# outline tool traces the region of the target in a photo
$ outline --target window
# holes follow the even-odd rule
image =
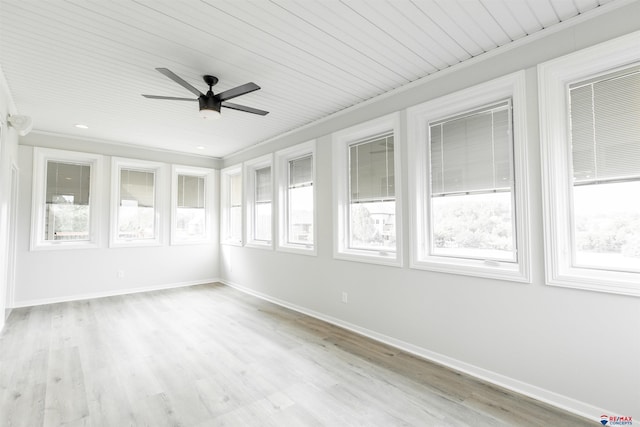
[[[525,132],[524,97],[524,73],[518,73],[421,104],[408,110],[410,137],[410,187],[414,226],[411,267],[416,268],[526,282],[530,281],[529,267]]]
[[[201,243],[210,241],[211,227],[212,182],[214,173],[209,169],[180,166],[173,166],[172,175],[173,179],[172,190],[172,231],[171,240],[172,244]]]
[[[227,244],[242,245],[242,211],[243,207],[242,202],[242,166],[239,165],[221,170],[221,204],[222,208],[221,229],[221,242]]]
[[[311,141],[277,152],[276,157],[277,177],[279,196],[279,234],[277,244],[277,250],[316,255],[315,198],[315,141]]]
[[[162,188],[161,165],[157,163],[113,158],[112,163],[112,220],[111,247],[126,246],[134,246],[157,245],[161,243],[161,229],[160,214],[162,210],[159,188]]]
[[[272,249],[272,213],[273,209],[272,196],[272,154],[245,162],[246,197],[247,205],[247,245],[250,246]]]
[[[97,181],[101,175],[102,157],[89,154],[39,148],[34,148],[34,175],[33,212],[31,249],[97,247],[98,239],[99,185]]]
[[[401,248],[399,182],[397,181],[400,159],[398,147],[398,114],[393,114],[335,133],[333,139],[334,158],[335,196],[334,204],[337,216],[336,239],[334,253],[335,258],[402,266]]]
[[[541,129],[544,167],[545,233],[547,284],[634,295],[640,295],[640,203],[635,196],[640,190],[640,54],[637,48],[640,36],[637,32],[542,64],[538,67],[541,105]]]

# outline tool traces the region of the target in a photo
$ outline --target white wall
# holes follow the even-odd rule
[[[218,164],[214,159],[83,140],[36,133],[32,133],[21,139],[19,148],[20,190],[16,278],[17,282],[14,307],[116,294],[167,287],[209,282],[218,279],[218,254],[219,242],[217,234],[218,211],[217,202],[218,188],[215,189],[213,240],[206,244],[169,246],[169,210],[167,206],[162,226],[165,232],[163,246],[151,247],[109,248],[110,190],[110,172],[111,156],[115,156],[211,168]],[[32,205],[33,155],[33,146],[105,154],[100,221],[101,246],[94,249],[29,251],[29,243]],[[168,186],[163,190],[168,201],[169,191]],[[124,277],[118,278],[118,270],[124,272]],[[218,186],[218,176],[216,172],[215,185]]]
[[[348,327],[597,420],[603,413],[640,417],[640,298],[553,287],[544,283],[541,176],[536,64],[630,32],[640,30],[640,2],[636,1],[588,20],[577,18],[577,25],[546,33],[530,42],[470,61],[472,65],[453,67],[436,78],[427,78],[409,88],[350,110],[266,144],[224,159],[224,167],[317,137],[317,161],[318,257],[313,257],[234,246],[222,246],[220,257],[221,276],[224,281],[247,291]],[[331,133],[335,131],[522,69],[526,69],[529,161],[532,233],[531,239],[533,284],[524,284],[408,269],[391,267],[336,260],[332,258],[332,196]],[[402,140],[403,194],[407,194],[407,142]],[[409,254],[408,202],[404,200],[404,253]],[[340,303],[342,291],[348,292],[349,304]]]
[[[0,67],[0,125],[1,129],[0,142],[0,332],[5,324],[5,313],[7,292],[9,265],[9,247],[10,243],[9,238],[9,216],[12,207],[10,203],[11,199],[11,169],[13,164],[17,163],[17,152],[18,136],[14,129],[7,126],[6,117],[10,114],[17,114],[4,74]]]

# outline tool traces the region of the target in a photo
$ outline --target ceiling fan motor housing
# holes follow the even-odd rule
[[[216,98],[211,90],[209,90],[206,95],[199,96],[199,110],[212,110],[220,112],[222,102],[216,99]]]

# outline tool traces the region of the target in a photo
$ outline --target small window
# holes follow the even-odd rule
[[[88,154],[36,148],[34,152],[34,216],[32,238],[32,249],[57,248],[67,248],[97,246],[98,232],[97,215],[99,210],[97,206],[99,186],[96,181],[100,175],[102,157]]]
[[[276,152],[277,179],[279,196],[279,233],[277,243],[278,250],[311,255],[316,255],[315,198],[315,140]]]
[[[242,216],[243,205],[242,200],[242,165],[232,167],[221,170],[221,205],[222,209],[221,228],[221,242],[227,244],[242,245],[242,229],[243,225]]]
[[[273,186],[272,181],[272,154],[249,161],[245,162],[244,167],[245,169],[247,213],[247,245],[252,246],[271,249],[273,248],[272,239]]]
[[[398,139],[399,117],[397,113],[335,133],[333,137],[334,163],[334,205],[338,218],[334,232],[336,237],[334,251],[335,258],[399,266],[402,266],[401,221],[400,188],[398,174],[400,162]]]
[[[160,177],[161,165],[156,163],[113,158],[113,165],[113,206],[112,239],[111,246],[127,246],[160,245],[160,214],[162,210],[160,204],[158,185],[161,181]]]
[[[210,189],[213,173],[208,169],[179,166],[173,166],[173,197],[172,244],[201,243],[210,241],[211,215],[211,193]]]
[[[538,65],[543,164],[546,279],[550,285],[640,296],[640,204],[636,195],[640,190],[640,77],[640,33],[633,33]]]
[[[523,282],[530,282],[528,199],[524,72],[519,72],[415,106],[408,110],[409,144],[409,190],[414,197],[410,199],[413,223],[411,267],[451,273]]]

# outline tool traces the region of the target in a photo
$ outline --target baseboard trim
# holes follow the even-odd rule
[[[601,414],[616,413],[574,399],[521,381],[450,357],[377,332],[373,331],[328,315],[282,300],[224,279],[219,279],[219,282],[245,293],[295,311],[343,328],[427,360],[479,379],[545,403],[582,417],[589,421],[599,420]]]
[[[181,282],[132,288],[90,293],[70,296],[48,298],[18,301],[13,304],[11,308],[17,308],[43,305],[59,303],[116,296],[170,289],[200,285],[217,282],[223,283],[219,278],[212,278],[193,281]]]

